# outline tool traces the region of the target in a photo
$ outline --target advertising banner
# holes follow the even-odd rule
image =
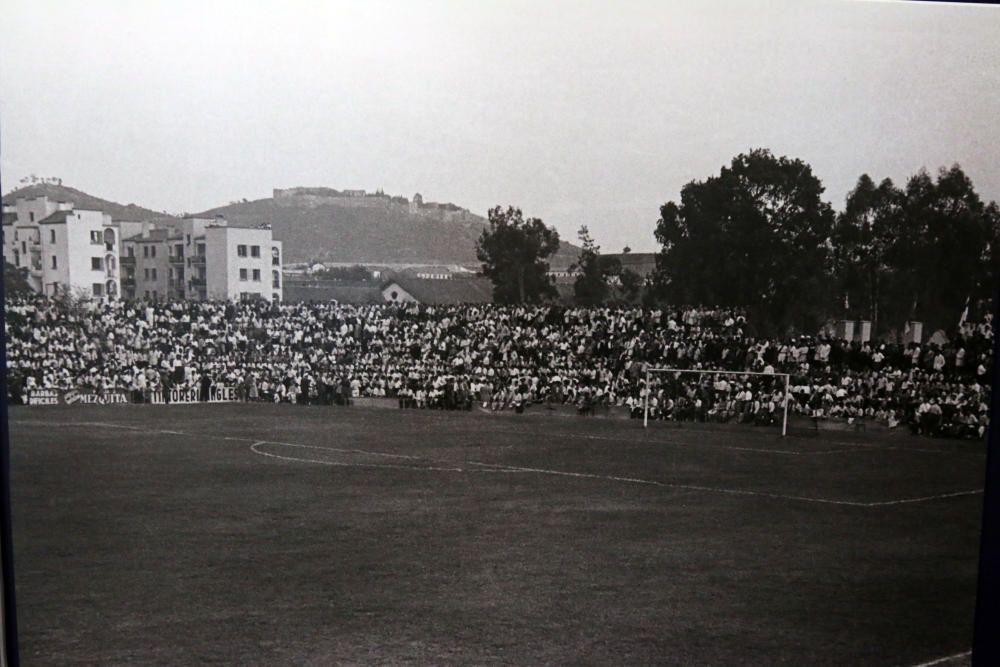
[[[150,393],[150,402],[154,404],[191,404],[205,402],[211,403],[232,402],[237,401],[235,387],[217,386],[212,386],[209,391],[209,395],[206,401],[202,401],[200,388],[172,388],[165,395],[161,389]]]
[[[64,390],[37,388],[25,392],[24,401],[25,405],[59,405],[92,404],[99,405],[134,403],[132,392],[120,389],[100,391],[82,390]],[[210,388],[208,400],[202,402],[200,389],[173,388],[168,391],[166,397],[161,389],[149,393],[149,402],[153,404],[194,404],[204,402],[212,403],[233,402],[237,400],[235,387],[218,386]]]

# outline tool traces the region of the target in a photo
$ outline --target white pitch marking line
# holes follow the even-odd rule
[[[652,444],[693,446],[707,446],[720,449],[725,449],[763,453],[780,454],[796,456],[804,456],[842,453],[849,451],[844,449],[809,451],[801,451],[782,449],[756,448],[698,442],[691,442],[675,439],[652,439],[643,441]],[[610,436],[563,433],[554,434],[566,438],[619,442],[623,439]],[[492,430],[491,432],[513,435],[529,436],[533,434],[529,431],[508,430]]]
[[[869,507],[895,505],[921,502],[933,500],[972,495],[982,494],[983,490],[968,490],[962,491],[945,493],[934,495],[921,497],[909,498],[887,501],[883,501],[868,503],[865,505]]]
[[[513,473],[517,472],[616,482],[735,495],[743,495],[845,506],[862,507],[871,507],[920,502],[943,498],[980,493],[980,491],[966,491],[916,498],[876,502],[847,501],[754,491],[674,483],[636,478],[525,467],[469,461],[468,465],[484,467],[491,472]],[[377,453],[360,450],[346,450],[328,447],[266,441],[257,441],[250,447],[254,453],[281,459],[339,466],[384,467],[437,471],[466,472],[463,468],[442,468],[430,466],[408,466],[377,464],[341,463],[295,457],[289,457],[262,452],[258,449],[259,445],[270,444],[328,451],[373,454]]]
[[[673,488],[737,495],[744,495],[766,497],[776,499],[783,499],[826,504],[863,507],[870,506],[868,503],[817,498],[743,490],[674,483],[625,477],[599,475],[595,474],[511,466],[506,466],[508,470],[530,473],[591,479]],[[470,464],[487,466],[492,464],[486,464],[470,462]]]
[[[603,480],[657,486],[665,488],[677,488],[734,495],[743,495],[845,506],[862,507],[876,507],[915,503],[962,496],[982,494],[982,490],[961,491],[921,497],[882,501],[868,502],[836,500],[744,490],[681,484],[631,478],[552,470],[471,462],[468,464],[494,468],[496,472],[521,472]],[[399,459],[436,461],[422,457],[355,449],[344,449],[275,441],[257,441],[247,438],[206,434],[194,434],[171,430],[149,429],[143,427],[102,422],[67,422],[59,425],[72,426],[95,426],[192,437],[204,437],[242,442],[251,442],[251,451],[257,454],[278,459],[346,467],[375,467],[457,472],[464,472],[463,468],[437,468],[425,466],[407,466],[383,464],[344,463],[282,456],[260,451],[255,447],[266,444],[333,451],[341,453],[353,453]],[[601,436],[582,436],[597,439],[613,439]]]
[[[743,451],[801,456],[823,455],[849,453],[857,449],[880,451],[897,451],[939,454],[953,454],[968,455],[968,452],[958,452],[914,446],[885,446],[838,440],[823,440],[827,443],[844,447],[839,449],[803,451],[780,449],[743,447],[700,442],[694,442],[668,438],[643,440],[652,444],[695,446],[702,446]],[[570,438],[612,441],[617,442],[621,439],[609,436],[575,434],[562,432],[555,435]],[[531,435],[530,431],[508,429],[503,431],[497,430],[493,431],[512,435]],[[789,436],[798,440],[805,440],[796,436]]]
[[[930,667],[949,661],[971,656],[972,651],[966,651],[952,655],[913,665],[910,667]]]
[[[424,470],[443,472],[465,472],[460,468],[451,468],[424,466],[351,462],[339,462],[298,457],[289,457],[258,450],[259,445],[275,444],[316,449],[329,449],[331,448],[314,447],[299,445],[289,445],[285,443],[275,443],[267,441],[259,441],[252,444],[250,448],[254,453],[264,456],[288,461],[312,463],[341,467],[392,468],[390,469]],[[330,451],[348,451],[332,449]]]
[[[759,453],[795,456],[809,456],[851,453],[855,450],[884,451],[896,451],[969,456],[975,452],[956,452],[912,446],[884,446],[838,440],[825,441],[842,448],[811,451],[746,447],[699,442],[692,442],[676,439],[654,439],[644,441],[653,444],[692,446],[705,446],[721,449]],[[194,435],[175,431],[161,430],[149,430],[141,427],[103,422],[64,422],[65,426],[94,426],[180,435]],[[622,439],[610,436],[562,433],[556,433],[567,438],[618,442]],[[495,430],[492,432],[513,435],[530,436],[533,432],[517,430]],[[52,425],[48,422],[25,420],[12,420],[16,423],[25,424]],[[249,439],[224,436],[202,436],[200,437],[214,437],[226,440],[249,441]]]
[[[780,499],[788,499],[819,503],[849,506],[872,507],[920,502],[969,495],[981,494],[982,490],[974,490],[945,493],[936,495],[887,501],[864,502],[805,497],[801,496],[744,490],[683,484],[614,476],[607,476],[588,473],[580,473],[532,468],[525,468],[514,466],[502,466],[506,469],[533,473],[596,479],[675,488],[680,488],[728,494],[759,496]],[[479,463],[469,462],[474,465],[492,465]]]

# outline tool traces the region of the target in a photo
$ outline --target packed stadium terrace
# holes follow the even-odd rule
[[[392,305],[295,304],[187,302],[105,304],[89,312],[63,308],[39,296],[6,302],[7,359],[10,400],[17,404],[39,390],[122,391],[134,402],[150,401],[151,394],[177,388],[192,389],[204,400],[212,387],[231,387],[237,400],[332,404],[360,397],[392,397],[403,408],[522,410],[568,403],[585,413],[606,405],[622,406],[641,418],[647,398],[652,419],[781,423],[784,377],[657,373],[646,387],[646,366],[790,374],[790,413],[815,417],[876,420],[894,427],[903,425],[920,434],[981,438],[988,423],[992,344],[992,322],[966,323],[944,344],[853,343],[821,337],[766,341],[749,336],[745,315],[735,310],[698,308],[656,310],[635,308],[578,308],[478,305],[415,308]]]

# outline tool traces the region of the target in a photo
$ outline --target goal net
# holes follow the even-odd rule
[[[644,428],[651,420],[743,423],[760,426],[780,427],[782,436],[787,435],[788,425],[789,385],[790,375],[781,373],[742,372],[652,367],[646,370],[644,386],[640,390]]]

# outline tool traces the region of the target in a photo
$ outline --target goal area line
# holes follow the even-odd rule
[[[649,414],[649,399],[651,392],[651,377],[655,374],[686,374],[702,376],[707,375],[738,376],[761,376],[771,378],[784,378],[784,391],[782,403],[782,423],[781,436],[786,438],[788,426],[788,409],[790,394],[790,373],[771,373],[748,371],[705,370],[662,367],[648,367],[645,371],[645,394],[643,404],[643,428],[648,428]]]

